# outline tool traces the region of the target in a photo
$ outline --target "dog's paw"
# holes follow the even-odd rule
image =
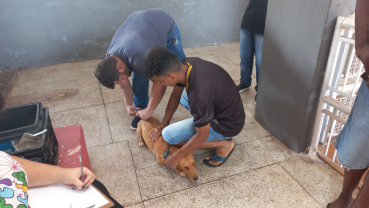
[[[183,170],[179,175],[183,177],[187,176],[186,175],[186,174]]]
[[[143,142],[138,142],[138,146],[141,147],[142,147],[146,144]]]

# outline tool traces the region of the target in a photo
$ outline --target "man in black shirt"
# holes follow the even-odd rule
[[[176,57],[174,53],[163,47],[157,47],[150,52],[145,61],[145,75],[154,82],[166,86],[175,86],[169,101],[163,121],[161,126],[153,130],[150,134],[152,142],[162,133],[164,140],[171,146],[181,147],[178,151],[166,158],[166,163],[170,168],[175,168],[179,160],[199,148],[217,148],[212,157],[205,158],[204,163],[212,167],[216,167],[222,164],[227,158],[234,148],[234,142],[229,139],[239,134],[243,127],[245,122],[245,114],[242,102],[236,86],[233,80],[225,70],[216,64],[197,58],[187,58],[181,61]],[[169,125],[169,123],[180,102],[185,107],[191,111],[193,118],[188,119]]]
[[[259,76],[261,59],[263,43],[265,22],[266,17],[268,0],[250,0],[250,1],[242,20],[240,38],[240,53],[241,61],[240,65],[241,71],[241,77],[240,84],[236,87],[238,87],[239,92],[246,90],[251,86],[252,80],[251,76],[253,68],[254,60],[254,54],[256,59],[256,78],[258,83]],[[257,91],[259,85],[255,85],[255,90]],[[255,97],[255,104],[256,102],[256,95]]]

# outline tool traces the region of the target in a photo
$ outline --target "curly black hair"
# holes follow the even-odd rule
[[[151,50],[151,51],[146,58],[144,64],[145,70],[145,74],[149,79],[153,77],[154,76],[164,76],[168,75],[173,72],[178,72],[180,69],[181,63],[177,56],[175,54],[165,47],[161,46],[158,46]]]
[[[116,66],[118,61],[115,57],[110,56],[108,57],[107,57],[99,63],[94,72],[95,76],[103,86],[108,87],[106,88],[114,89],[115,87],[114,81],[119,81],[119,76],[122,74],[117,70]]]

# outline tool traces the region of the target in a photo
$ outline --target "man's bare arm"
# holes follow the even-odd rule
[[[121,89],[121,93],[126,107],[127,111],[130,116],[135,116],[136,114],[136,110],[140,109],[138,108],[133,106],[133,90],[131,84],[127,78],[126,80],[119,84]]]
[[[150,111],[154,111],[157,107],[162,99],[165,93],[167,87],[156,82],[153,83],[152,93],[147,107]]]
[[[172,93],[170,98],[168,102],[168,106],[167,106],[166,110],[162,123],[163,126],[168,126],[170,122],[170,121],[173,116],[179,105],[182,93],[184,89],[185,88],[181,87],[175,86]]]
[[[166,90],[166,86],[162,85],[157,82],[153,82],[153,86],[152,91],[148,105],[146,109],[142,110],[137,112],[136,116],[142,117],[140,118],[145,121],[152,116],[152,115],[154,111],[157,107],[162,99],[164,95]]]
[[[200,128],[196,128],[196,132],[197,132],[190,140],[175,153],[172,155],[176,157],[177,161],[178,161],[187,155],[191,153],[197,149],[208,139],[210,130],[210,123]]]
[[[157,137],[161,135],[161,130],[162,132],[163,128],[169,125],[170,121],[173,116],[179,105],[182,93],[184,88],[182,87],[175,86],[171,95],[170,99],[169,99],[165,114],[162,123],[162,125],[152,130],[151,131],[149,135],[150,135],[150,139],[153,143],[155,141]]]
[[[27,175],[28,181],[28,187],[34,187],[48,185],[60,182],[80,188],[85,185],[90,186],[95,179],[95,175],[88,169],[84,167],[83,170],[85,181],[80,181],[82,173],[80,167],[76,168],[62,168],[57,166],[40,163],[27,160],[19,157],[11,156],[14,160],[18,162],[24,169]]]

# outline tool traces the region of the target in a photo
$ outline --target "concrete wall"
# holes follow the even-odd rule
[[[138,0],[80,0],[76,1],[58,0],[35,0],[31,1],[11,0],[5,0],[0,2],[0,70],[12,69],[88,60],[103,58],[115,31],[123,22],[129,14],[135,11],[151,8],[161,8],[169,12],[175,20],[182,34],[184,48],[239,40],[240,23],[249,0]]]
[[[296,152],[300,152],[306,149],[310,145],[318,101],[333,34],[334,27],[338,16],[347,16],[353,13],[355,9],[356,0],[281,0],[277,1],[269,1],[265,33],[259,84],[258,101],[255,114],[256,120],[274,136]]]

